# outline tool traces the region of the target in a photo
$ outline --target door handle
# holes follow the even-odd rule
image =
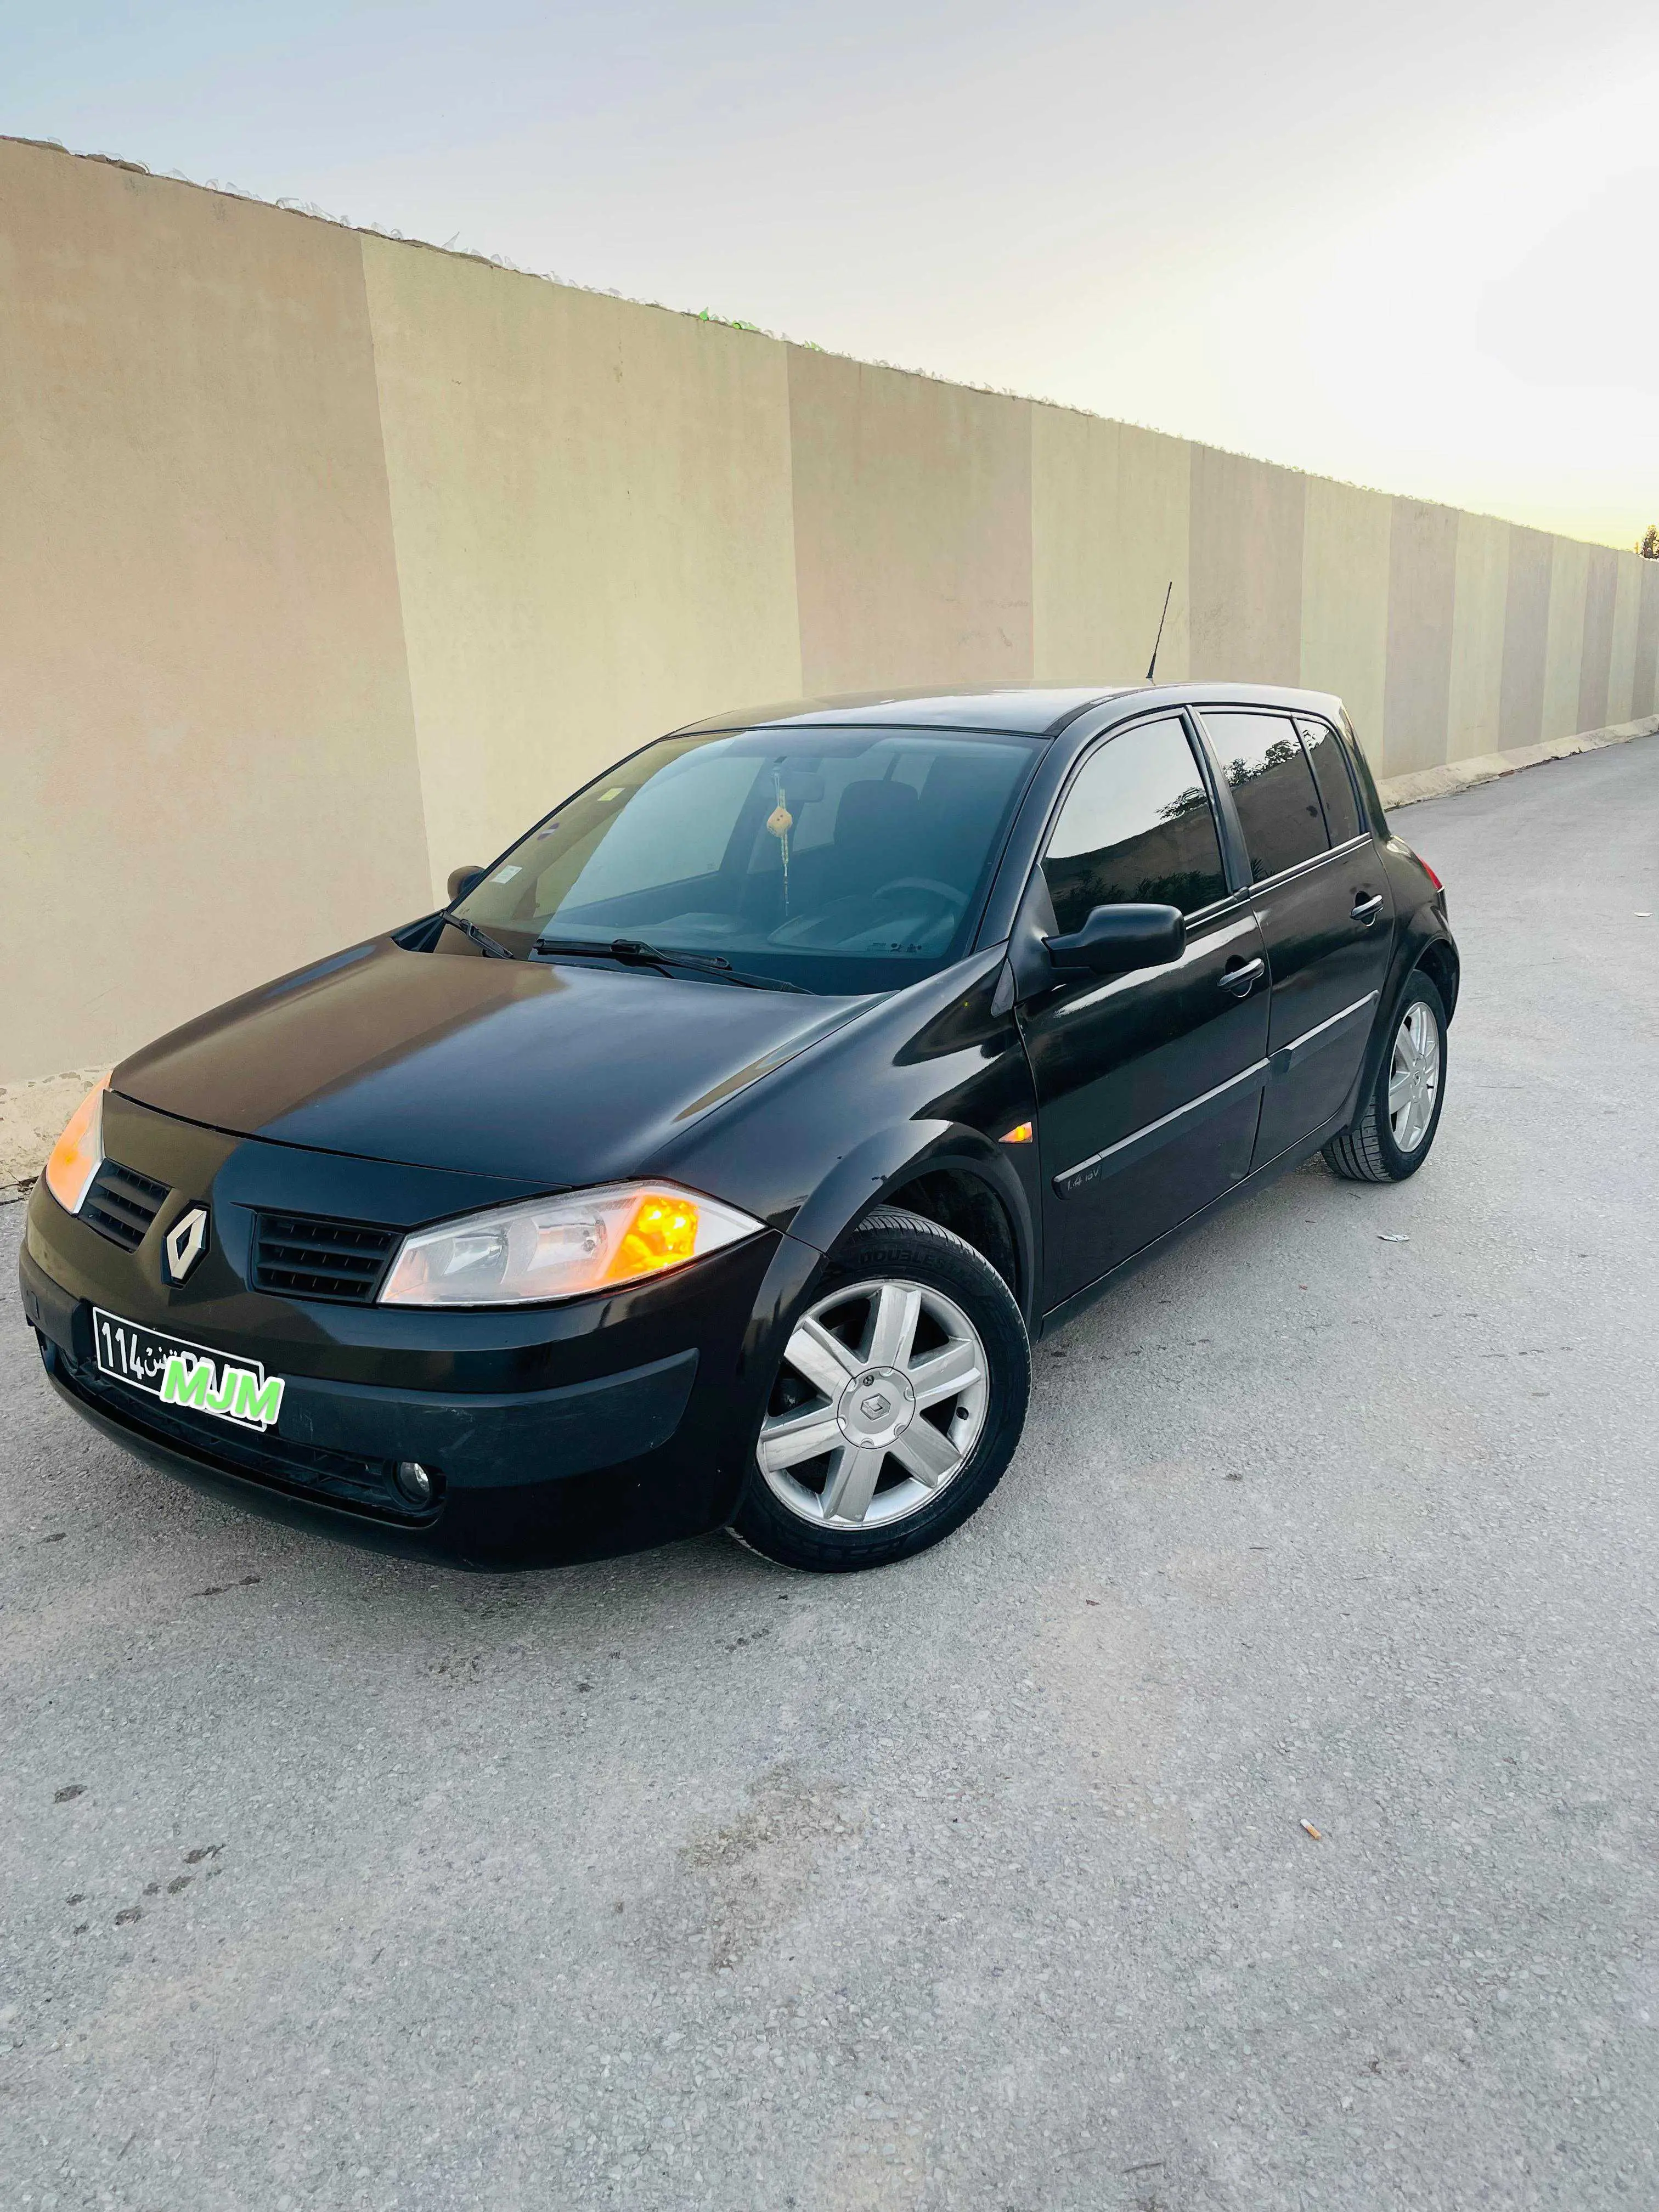
[[[1383,902],[1382,894],[1356,892],[1351,911],[1352,919],[1364,926],[1369,926],[1381,911]]]
[[[1255,984],[1265,973],[1265,963],[1260,956],[1249,961],[1226,967],[1218,978],[1218,987],[1242,1000],[1249,995]]]

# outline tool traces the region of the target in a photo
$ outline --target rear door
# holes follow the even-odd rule
[[[1326,1123],[1343,1105],[1357,1073],[1389,963],[1394,916],[1388,879],[1358,803],[1349,763],[1335,732],[1318,718],[1243,707],[1205,708],[1201,716],[1237,813],[1253,877],[1252,903],[1261,928],[1272,979],[1267,1041],[1268,1073],[1252,1164],[1264,1165]]]
[[[1167,714],[1112,732],[1081,761],[1066,792],[1029,895],[1044,908],[1038,925],[1045,935],[1077,929],[1096,904],[1144,901],[1177,905],[1188,918],[1188,946],[1180,961],[1122,976],[1069,979],[1023,1007],[1019,1018],[1036,1086],[1044,1195],[1045,1308],[1058,1304],[1214,1199],[1249,1171],[1265,1066],[1267,1012],[1262,939],[1247,891],[1231,886],[1224,865],[1212,790],[1195,736],[1181,714]]]

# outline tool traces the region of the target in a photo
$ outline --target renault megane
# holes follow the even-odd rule
[[[80,1414],[131,1449],[248,1504],[377,1542],[493,1565],[589,1556],[724,1526],[778,1562],[834,1570],[890,1562],[938,1541],[981,1505],[1011,1462],[1026,1413],[1030,1347],[1178,1232],[1322,1150],[1338,1175],[1376,1182],[1414,1174],[1435,1143],[1460,969],[1439,881],[1390,830],[1339,701],[1313,692],[1196,683],[1127,690],[1014,690],[813,702],[712,719],[649,744],[565,800],[489,866],[457,871],[448,906],[259,988],[135,1054],[76,1113],[32,1196],[21,1264],[25,1307],[53,1384]]]

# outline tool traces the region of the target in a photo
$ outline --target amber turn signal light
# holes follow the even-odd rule
[[[649,1193],[640,1200],[629,1224],[618,1242],[614,1259],[605,1272],[605,1279],[621,1283],[683,1264],[696,1255],[699,1213],[696,1201],[680,1194]]]
[[[50,1154],[44,1174],[52,1195],[69,1212],[77,1214],[104,1157],[101,1140],[101,1113],[103,1097],[109,1080],[106,1076],[91,1091],[73,1114]]]
[[[1027,1120],[1018,1124],[1005,1133],[1000,1141],[1007,1145],[1018,1145],[1030,1144],[1034,1141],[1034,1131],[1032,1123]]]

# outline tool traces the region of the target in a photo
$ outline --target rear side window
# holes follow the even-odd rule
[[[1350,760],[1358,775],[1363,812],[1368,827],[1384,821],[1384,812],[1368,758],[1350,717],[1345,711],[1340,720],[1347,742]]]
[[[1224,896],[1226,890],[1214,812],[1182,722],[1173,717],[1136,726],[1105,743],[1086,763],[1072,787],[1042,864],[1061,934],[1079,929],[1096,905],[1124,902],[1171,903],[1188,914]]]
[[[1341,844],[1358,834],[1360,821],[1352,779],[1339,739],[1327,724],[1303,720],[1297,726],[1312,765],[1332,844]]]
[[[1231,788],[1250,859],[1253,877],[1257,882],[1295,866],[1328,848],[1324,821],[1313,774],[1292,721],[1286,715],[1208,710],[1202,715]]]

